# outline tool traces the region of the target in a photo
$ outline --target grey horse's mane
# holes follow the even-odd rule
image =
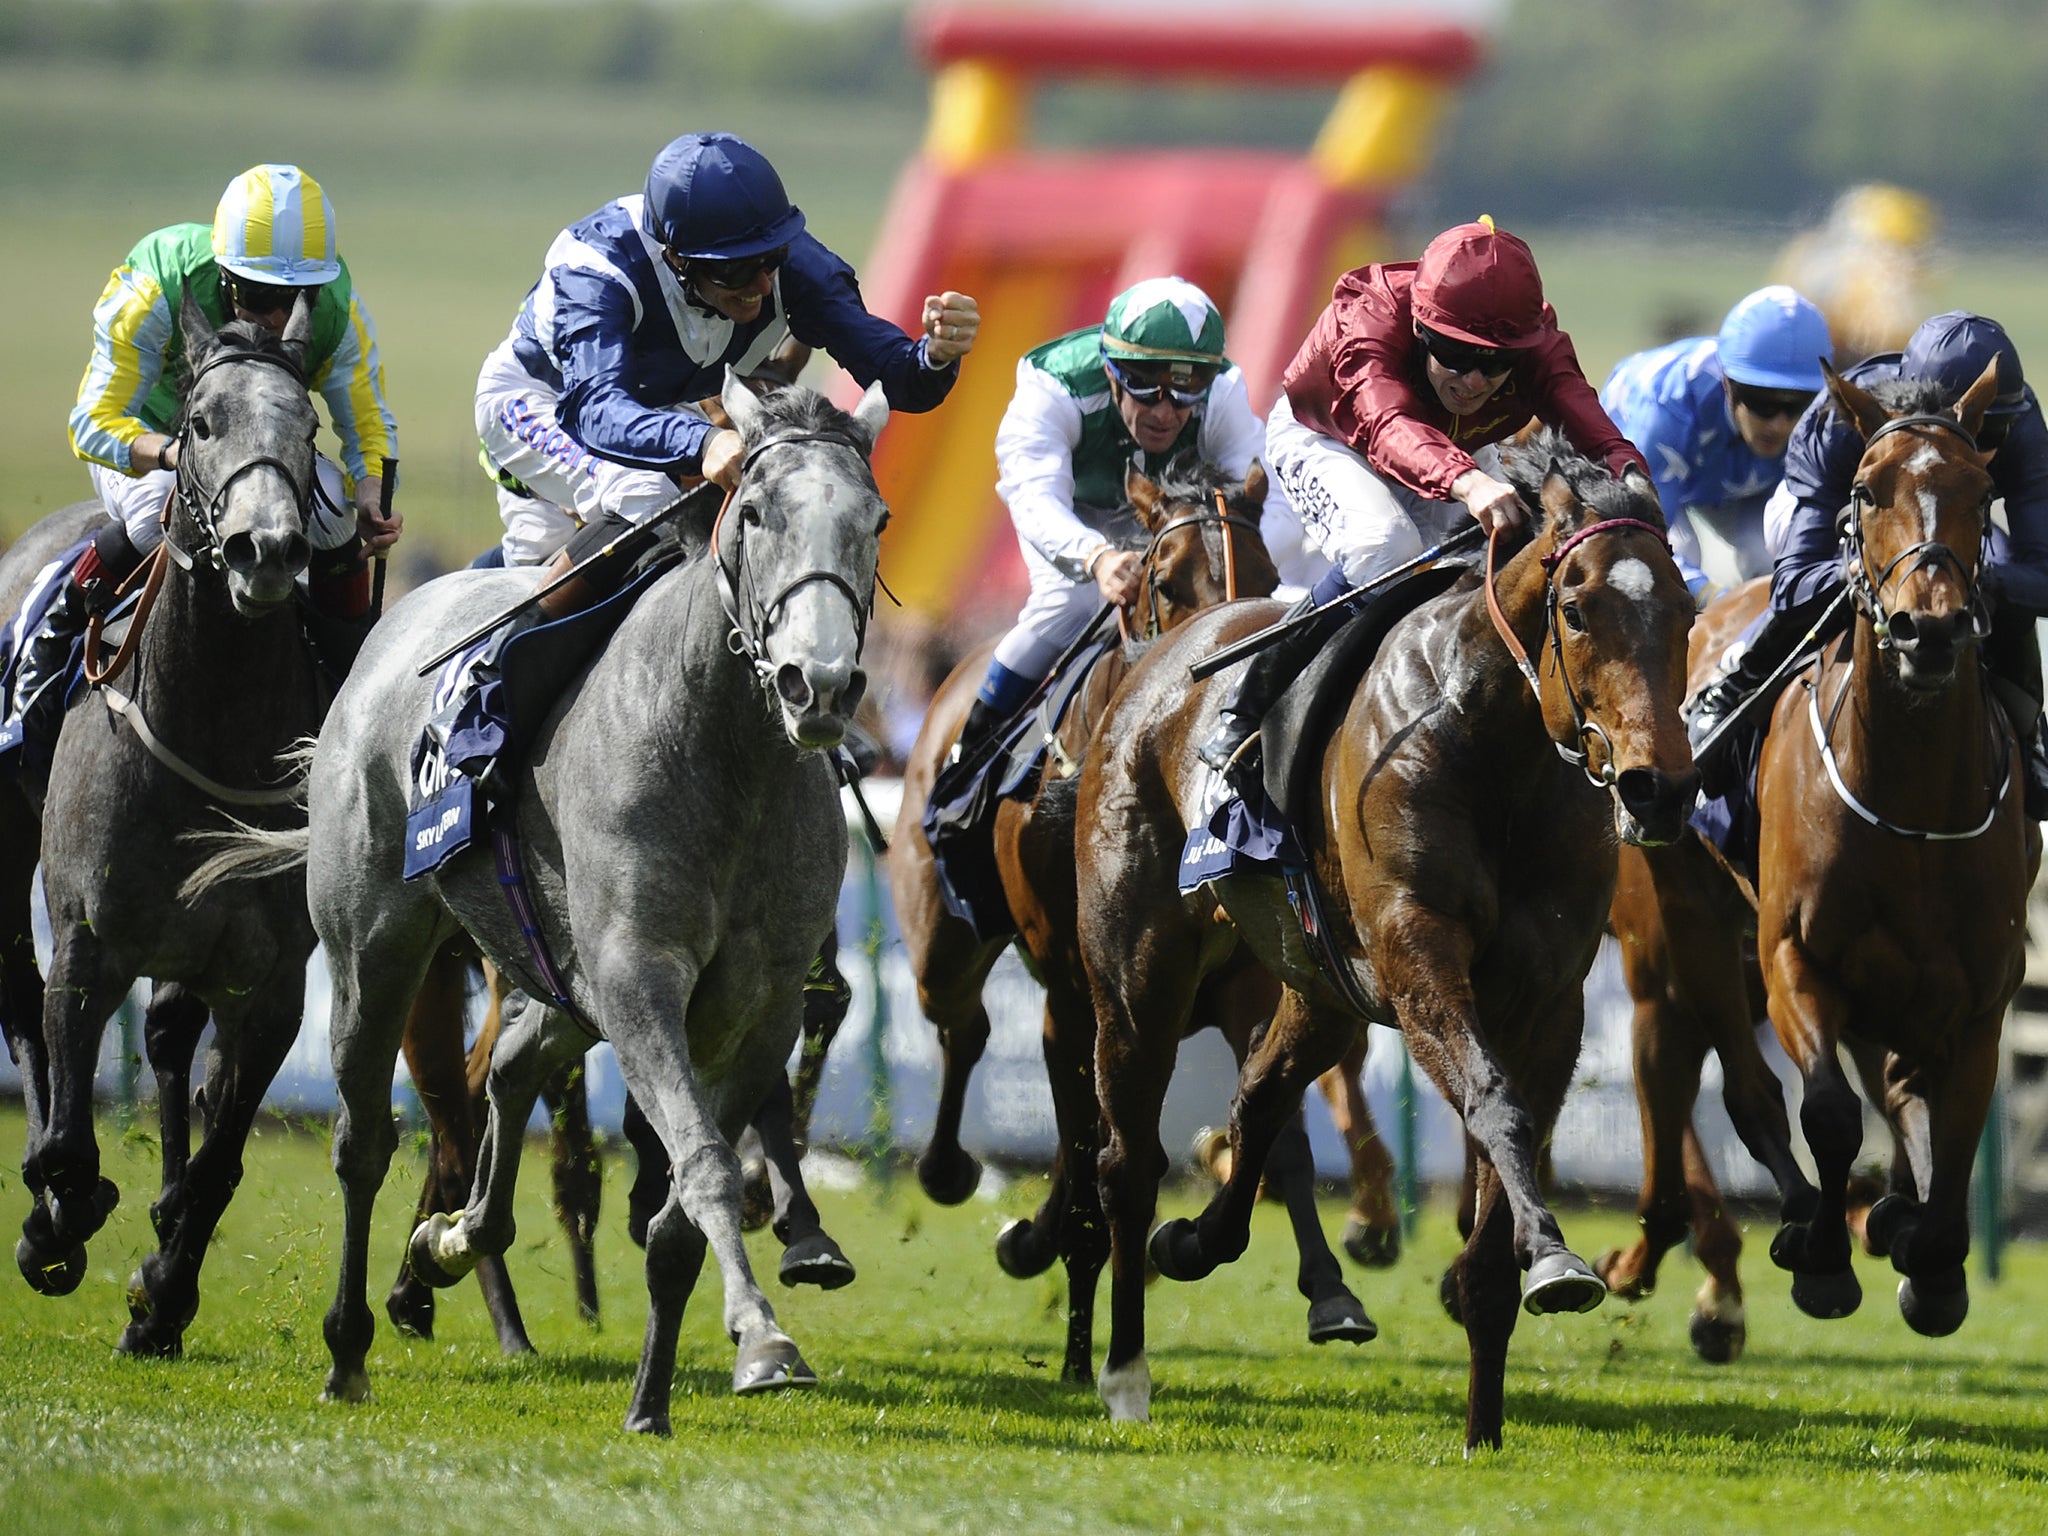
[[[839,408],[820,392],[798,384],[774,389],[760,397],[764,415],[753,441],[757,442],[775,432],[792,431],[842,437],[866,453],[869,447],[866,436],[848,413]]]
[[[195,350],[188,345],[180,362],[177,383],[179,402],[171,427],[174,432],[183,427],[191,385],[199,369],[210,359],[224,351],[273,356],[291,365],[295,373],[303,373],[304,343],[290,343],[258,322],[234,319],[221,326],[204,348]]]
[[[1564,475],[1576,499],[1602,518],[1634,518],[1665,528],[1665,520],[1657,497],[1645,486],[1639,489],[1616,479],[1605,465],[1584,457],[1559,428],[1546,426],[1526,442],[1504,445],[1501,458],[1504,476],[1531,510],[1539,507],[1542,483],[1553,469]]]

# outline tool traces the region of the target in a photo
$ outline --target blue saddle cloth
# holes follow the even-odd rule
[[[1001,886],[993,848],[993,814],[1000,800],[1028,798],[1035,790],[1053,735],[1070,702],[1095,667],[1120,641],[1108,636],[1076,652],[1051,678],[1043,701],[1005,726],[980,759],[943,771],[936,779],[921,821],[947,909],[970,924],[984,943],[1014,932],[1016,924]]]
[[[672,560],[646,570],[604,601],[562,619],[522,625],[516,620],[450,658],[437,675],[430,717],[412,753],[412,788],[403,873],[408,881],[434,870],[471,844],[487,812],[509,806],[518,765],[564,687],[600,652],[646,588],[669,570]]]
[[[0,775],[47,772],[55,747],[55,736],[24,736],[24,720],[14,719],[14,695],[20,664],[79,560],[94,540],[87,534],[38,572],[15,615],[0,632],[0,721]],[[47,717],[59,722],[84,685],[84,634],[74,637],[61,684],[60,707]]]
[[[1190,830],[1179,865],[1178,885],[1183,894],[1192,893],[1205,883],[1239,873],[1256,872],[1274,875],[1306,868],[1306,859],[1293,828],[1262,793],[1253,801],[1235,795],[1222,800],[1205,823]]]

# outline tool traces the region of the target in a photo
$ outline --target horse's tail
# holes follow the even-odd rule
[[[275,830],[252,826],[229,815],[229,829],[182,833],[181,841],[216,850],[179,886],[178,899],[191,901],[228,882],[261,880],[303,868],[308,861],[310,836],[306,823]],[[293,803],[304,810],[308,777],[317,740],[308,736],[280,755],[279,761],[288,771]]]

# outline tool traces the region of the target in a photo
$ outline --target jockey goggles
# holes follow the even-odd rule
[[[1515,349],[1478,346],[1451,338],[1417,321],[1416,326],[1418,337],[1427,353],[1453,375],[1462,375],[1476,371],[1489,378],[1501,378],[1512,370],[1516,362]]]
[[[301,294],[307,295],[310,301],[323,285],[297,286],[261,282],[230,272],[223,272],[223,276],[232,305],[252,315],[265,316],[291,309]]]
[[[1813,401],[1815,393],[1796,389],[1775,389],[1744,384],[1731,379],[1729,383],[1733,402],[1761,420],[1798,418]]]
[[[763,273],[779,269],[788,259],[790,246],[786,244],[764,252],[750,256],[726,260],[686,259],[688,276],[724,289],[737,289],[747,286]]]
[[[1104,351],[1102,361],[1110,376],[1124,393],[1140,406],[1150,406],[1169,396],[1175,408],[1189,409],[1203,401],[1219,372],[1215,367],[1181,363],[1172,366],[1166,378],[1153,377],[1142,379],[1131,375]]]

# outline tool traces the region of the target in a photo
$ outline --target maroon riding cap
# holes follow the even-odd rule
[[[1518,348],[1533,346],[1544,336],[1542,282],[1531,252],[1525,242],[1482,221],[1453,227],[1433,238],[1421,257],[1412,289],[1414,317],[1422,324],[1453,339],[1480,346]]]

